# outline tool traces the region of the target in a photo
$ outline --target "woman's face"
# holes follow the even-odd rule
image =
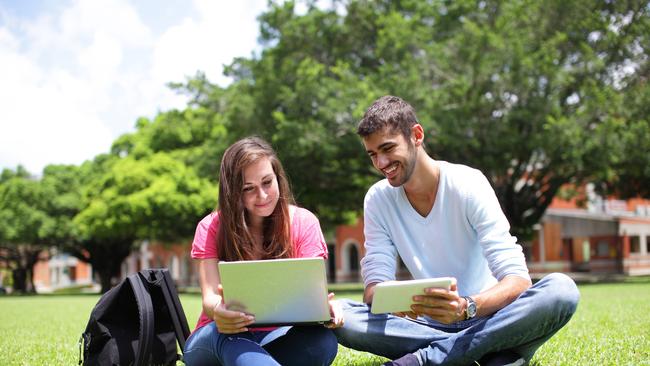
[[[249,218],[253,222],[257,222],[266,217],[270,216],[274,210],[279,198],[279,191],[277,179],[271,164],[269,158],[263,157],[256,162],[248,166],[244,169],[243,202]]]

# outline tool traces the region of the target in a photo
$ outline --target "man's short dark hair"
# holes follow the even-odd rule
[[[358,125],[357,129],[357,133],[363,138],[367,137],[376,132],[389,128],[391,132],[399,131],[407,140],[411,134],[411,127],[418,123],[413,107],[399,97],[387,95],[376,100],[367,110]]]

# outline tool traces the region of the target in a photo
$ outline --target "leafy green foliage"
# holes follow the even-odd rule
[[[195,227],[197,217],[205,214],[215,202],[216,190],[213,184],[198,178],[194,171],[165,153],[156,153],[140,160],[136,160],[130,157],[116,160],[105,173],[97,177],[89,184],[98,188],[97,194],[88,196],[88,206],[74,218],[83,237],[92,238],[102,238],[121,237],[146,238],[170,241],[191,236]]]
[[[22,244],[31,243],[36,244],[42,242],[43,238],[48,235],[47,229],[53,225],[49,222],[51,219],[44,210],[44,203],[48,199],[38,180],[17,175],[5,181],[0,186],[0,223],[2,236],[0,240],[3,244]]]
[[[12,271],[13,287],[15,291],[24,292],[36,292],[33,283],[33,266],[39,261],[41,253],[60,238],[66,235],[67,223],[65,217],[60,216],[61,210],[65,208],[66,198],[58,195],[58,188],[52,179],[53,172],[58,169],[64,170],[64,167],[51,167],[45,174],[46,178],[39,180],[31,177],[23,168],[19,167],[15,172],[6,169],[2,173],[0,184],[0,256]]]
[[[646,62],[645,69],[638,72],[645,76],[630,82],[635,84],[627,86],[622,110],[619,115],[619,123],[614,134],[620,139],[619,143],[621,147],[617,159],[613,159],[612,166],[600,177],[606,192],[613,192],[622,198],[637,197],[637,196],[650,197],[650,89],[647,84],[650,73],[649,66]]]
[[[646,144],[632,139],[647,130],[642,97],[626,102],[636,114],[623,119],[625,95],[647,89],[648,5],[644,2],[590,2],[586,3],[471,1],[442,2],[434,1],[350,1],[337,4],[345,10],[310,8],[305,15],[297,15],[291,2],[275,4],[260,17],[262,42],[267,46],[258,58],[236,60],[227,71],[237,81],[224,92],[225,122],[234,137],[257,132],[274,143],[291,176],[299,201],[317,212],[326,224],[339,223],[359,208],[364,191],[375,178],[354,133],[355,125],[371,101],[384,94],[397,94],[413,104],[427,133],[427,147],[436,158],[467,164],[481,169],[492,183],[516,234],[527,237],[562,185],[603,179],[622,183],[631,170],[641,183],[631,189],[636,192],[643,181],[649,151]],[[626,139],[640,147],[631,154]]]
[[[122,158],[109,156],[105,161],[94,163],[101,167],[88,178],[84,197],[85,207],[75,216],[73,221],[77,230],[78,241],[72,248],[76,256],[90,262],[101,277],[103,290],[110,288],[110,279],[119,273],[121,263],[130,253],[137,240],[157,240],[165,242],[171,242],[191,237],[198,219],[207,213],[214,205],[216,194],[216,187],[206,180],[198,177],[193,169],[164,152],[156,152],[139,159],[129,156]]]

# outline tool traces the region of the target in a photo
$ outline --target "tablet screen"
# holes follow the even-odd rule
[[[374,288],[374,292],[371,312],[375,314],[402,312],[412,311],[410,307],[413,303],[412,297],[419,294],[424,294],[424,289],[432,287],[449,289],[452,282],[452,277],[442,277],[436,278],[402,281],[389,281],[377,284]]]

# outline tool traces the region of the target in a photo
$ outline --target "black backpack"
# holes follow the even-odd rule
[[[185,348],[185,341],[189,335],[189,327],[174,285],[167,269],[145,269],[128,277],[101,297],[92,311],[86,328],[79,341],[80,352],[78,364],[86,366],[115,366],[176,365],[176,361],[183,359],[177,352],[177,340],[181,350]]]

